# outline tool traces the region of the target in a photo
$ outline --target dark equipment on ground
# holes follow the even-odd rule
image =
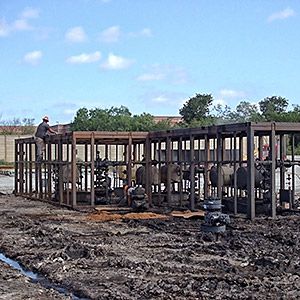
[[[146,210],[149,208],[148,202],[148,198],[143,187],[132,187],[128,189],[128,194],[130,206],[135,210],[141,211]]]
[[[225,214],[224,215],[221,211],[222,207],[221,200],[218,198],[211,197],[204,200],[204,204],[203,207],[205,211],[204,219],[204,223],[201,226],[202,231],[207,232],[211,232],[215,233],[224,232],[226,229],[226,225],[230,224],[230,220],[229,215]]]

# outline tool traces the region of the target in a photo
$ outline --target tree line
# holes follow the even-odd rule
[[[182,121],[176,124],[172,123],[171,119],[167,119],[157,122],[154,116],[148,113],[144,113],[135,115],[130,112],[128,108],[124,106],[107,108],[92,108],[94,109],[81,108],[77,111],[71,124],[71,131],[148,131],[165,130],[173,128],[184,128],[218,124],[249,122],[267,122],[271,121],[282,122],[300,122],[300,105],[289,105],[289,100],[280,96],[275,96],[267,97],[255,103],[244,100],[239,102],[235,109],[233,109],[227,105],[214,105],[214,97],[210,94],[197,94],[187,100],[179,110]],[[17,132],[23,134],[30,134],[34,132],[34,119],[26,118],[22,120],[16,119],[5,121],[0,120],[0,126],[3,125],[2,134],[13,134]]]
[[[18,118],[15,118],[11,120],[1,120],[1,116],[0,118],[0,128],[1,126],[0,134],[5,135],[13,135],[17,134],[22,135],[29,134],[33,134],[35,130],[34,122],[34,118],[23,118],[22,120]]]
[[[219,124],[247,122],[267,122],[271,121],[282,122],[300,122],[300,105],[291,105],[292,109],[289,109],[289,102],[286,98],[279,96],[266,97],[256,104],[246,101],[241,101],[234,110],[227,105],[213,105],[214,100],[212,94],[198,94],[188,99],[179,110],[179,114],[182,118],[182,121],[174,125],[169,118],[159,122],[155,122],[155,117],[148,113],[143,113],[139,115],[133,115],[126,106],[112,107],[108,109],[94,108],[93,109],[81,108],[76,112],[73,122],[71,124],[71,130],[76,131],[148,131],[164,130],[174,128],[183,128]]]

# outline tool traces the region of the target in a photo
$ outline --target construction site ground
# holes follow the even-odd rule
[[[23,267],[47,279],[48,285],[32,280],[19,271],[11,267],[4,262],[0,262],[0,299],[300,299],[300,245],[299,214],[291,214],[278,217],[274,220],[266,217],[257,219],[253,222],[242,218],[231,218],[231,224],[225,232],[217,235],[201,232],[201,215],[183,219],[178,213],[173,216],[168,214],[123,212],[98,210],[75,211],[6,194],[0,196],[0,253],[20,263]]]

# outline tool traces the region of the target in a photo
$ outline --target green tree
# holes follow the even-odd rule
[[[213,113],[214,122],[218,124],[222,124],[229,123],[232,121],[231,118],[232,111],[230,107],[228,105],[224,105],[218,104],[214,106],[213,110],[214,114]]]
[[[252,122],[250,121],[257,122],[264,120],[262,116],[259,112],[259,110],[256,104],[251,104],[250,102],[246,101],[241,101],[236,107],[235,111],[234,111],[229,114],[229,118],[231,122],[238,122],[236,123],[243,122]]]
[[[212,104],[213,100],[213,98],[211,94],[196,94],[195,96],[186,101],[186,102],[183,106],[179,111],[179,112],[183,119],[184,123],[188,125],[193,124],[204,124],[209,123],[213,120],[209,114],[210,110],[209,110]]]
[[[134,115],[132,121],[132,131],[149,131],[154,130],[155,125],[154,118],[151,114],[145,113],[144,113],[140,115]]]
[[[80,108],[76,113],[74,120],[71,124],[71,131],[90,130],[90,114],[88,109],[86,108]]]
[[[108,109],[102,109],[98,108],[87,110],[89,109],[83,108],[79,109],[76,114],[74,120],[71,125],[71,130],[76,131],[149,131],[163,129],[167,129],[171,128],[171,124],[167,122],[162,122],[156,123],[153,116],[147,113],[132,116],[131,112],[124,106],[119,107],[112,107]]]
[[[33,134],[35,130],[34,122],[34,118],[25,118],[21,120],[19,118],[15,118],[11,120],[2,120],[0,121],[0,125],[4,126],[1,133],[6,135],[19,134]]]
[[[274,96],[270,97],[267,97],[260,101],[259,103],[259,107],[263,117],[265,121],[276,121],[280,119],[280,115],[287,111],[286,110],[288,106],[288,101],[286,98],[279,96]]]

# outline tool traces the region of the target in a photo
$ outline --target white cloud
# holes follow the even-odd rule
[[[65,109],[63,112],[64,114],[69,115],[75,115],[75,114],[77,111],[77,109]]]
[[[152,102],[160,103],[164,103],[169,102],[169,99],[167,97],[163,95],[159,95],[159,96],[152,98]]]
[[[145,28],[141,30],[140,33],[141,36],[150,37],[152,36],[152,32],[151,29],[147,28]]]
[[[159,73],[145,73],[141,75],[136,78],[139,81],[156,81],[163,80],[165,78],[165,74]]]
[[[129,67],[133,64],[133,60],[132,60],[115,55],[111,53],[110,53],[105,63],[104,63],[100,66],[104,69],[113,70],[125,69]]]
[[[213,107],[214,106],[220,105],[223,106],[227,105],[227,104],[225,100],[221,98],[216,98],[218,99],[214,99],[213,103]]]
[[[37,65],[40,61],[43,55],[41,51],[33,51],[25,54],[23,59],[25,60],[23,61],[32,65]]]
[[[95,51],[97,52],[86,54],[88,53],[83,53],[79,55],[75,56],[68,57],[66,61],[71,64],[78,64],[91,63],[99,61],[101,58],[101,54],[99,51]]]
[[[66,33],[65,37],[67,41],[76,43],[80,43],[86,41],[87,39],[86,33],[85,32],[83,28],[79,26],[71,28],[66,32]]]
[[[143,95],[142,96],[143,102],[144,102],[146,106],[153,108],[153,106],[157,106],[166,108],[166,107],[174,109],[179,109],[186,101],[186,97],[187,96],[182,93],[171,92],[165,91],[153,91],[153,89],[147,93]]]
[[[129,36],[134,37],[152,37],[153,35],[151,29],[147,28],[143,28],[143,29],[137,32],[133,32],[129,33]]]
[[[28,21],[25,19],[19,19],[15,21],[14,22],[12,25],[12,30],[19,31],[26,31],[31,30],[34,28],[30,25],[29,25]]]
[[[12,32],[25,31],[34,30],[35,28],[31,25],[29,23],[29,19],[39,18],[39,12],[37,9],[31,8],[27,8],[20,14],[20,18],[19,18],[15,20],[10,23],[7,23],[5,19],[0,20],[0,37],[2,37],[9,36]]]
[[[112,43],[120,41],[119,40],[121,35],[121,31],[119,26],[112,26],[102,31],[102,32],[100,35],[101,42],[102,41],[108,43]]]
[[[135,79],[138,81],[156,81],[165,80],[170,83],[173,84],[185,84],[188,80],[188,76],[185,70],[177,66],[167,65],[156,64],[151,66],[150,66],[148,71],[140,75]]]
[[[21,18],[24,19],[29,19],[38,18],[39,16],[39,10],[37,9],[32,8],[28,7],[26,8],[25,8],[21,14]]]
[[[4,37],[9,35],[10,31],[9,25],[7,23],[3,18],[1,21],[0,19],[0,37]]]
[[[276,20],[281,20],[286,19],[295,15],[295,11],[289,7],[281,11],[271,14],[268,18],[268,22],[272,22]]]
[[[234,98],[245,97],[245,93],[243,91],[239,91],[227,89],[224,89],[219,92],[219,93],[221,97],[228,98]]]

